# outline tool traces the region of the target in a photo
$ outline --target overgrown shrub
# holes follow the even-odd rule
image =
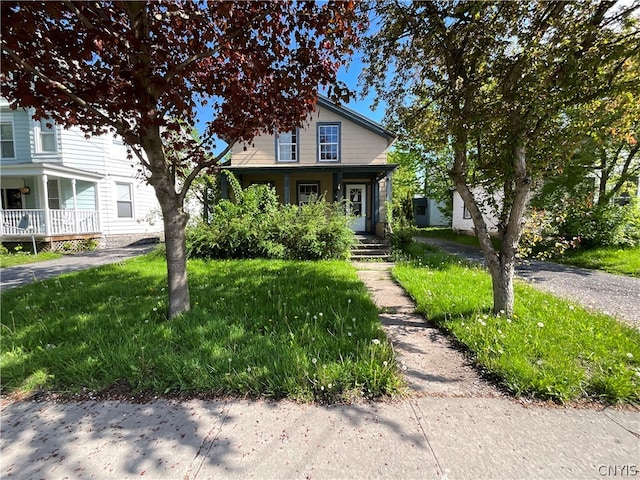
[[[593,248],[603,246],[632,246],[637,245],[640,239],[640,217],[637,206],[633,204],[623,206],[612,204],[591,206],[587,204],[576,202],[567,209],[566,217],[559,227],[559,233],[565,238],[578,238],[582,248]]]
[[[187,231],[187,247],[189,257],[210,258],[254,258],[299,259],[307,260],[347,258],[355,237],[349,226],[350,219],[345,213],[344,204],[330,204],[321,198],[300,207],[293,205],[281,205],[273,188],[265,185],[254,185],[241,192],[236,192],[236,201],[222,200],[216,205],[212,217],[212,223],[208,225],[201,222]]]

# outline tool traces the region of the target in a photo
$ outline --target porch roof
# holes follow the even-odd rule
[[[49,175],[57,177],[66,178],[94,182],[101,180],[105,175],[98,173],[65,166],[47,163],[23,163],[2,165],[0,169],[3,177],[15,177],[34,176]]]
[[[272,174],[311,173],[324,172],[335,173],[339,172],[346,173],[354,173],[379,174],[393,171],[397,168],[398,164],[349,165],[349,164],[321,164],[312,165],[289,164],[285,165],[237,165],[223,166],[222,168],[238,174]]]

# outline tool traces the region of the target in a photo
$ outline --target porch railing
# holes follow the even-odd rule
[[[38,209],[1,210],[3,236],[19,236],[27,234],[46,235],[48,230],[50,236],[60,235],[98,233],[100,232],[98,212],[93,210],[64,210],[50,209],[48,219],[45,210]]]

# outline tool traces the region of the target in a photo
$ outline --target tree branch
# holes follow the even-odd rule
[[[111,126],[120,134],[125,137],[128,132],[124,125],[114,121],[98,109],[81,98],[74,93],[64,84],[50,78],[36,68],[24,61],[20,56],[7,46],[4,40],[1,41],[1,50],[7,54],[19,65],[23,68],[61,92],[78,105],[86,109],[95,115],[100,117],[104,122]]]
[[[218,164],[223,157],[227,154],[236,143],[235,139],[234,141],[231,141],[225,149],[213,159],[207,162],[202,162],[196,165],[196,166],[189,174],[185,179],[181,190],[178,194],[179,201],[183,202],[187,192],[191,185],[195,179],[200,173],[204,169],[212,167]]]

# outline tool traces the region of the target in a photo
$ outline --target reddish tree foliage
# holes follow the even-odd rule
[[[186,271],[185,230],[188,217],[182,208],[186,191],[200,171],[214,167],[228,149],[213,159],[187,135],[171,134],[193,127],[198,109],[206,106],[211,116],[203,136],[205,145],[223,137],[229,146],[238,141],[249,141],[260,133],[290,129],[301,124],[316,104],[318,85],[326,85],[334,98],[344,98],[349,92],[336,82],[336,73],[346,55],[350,55],[363,26],[355,11],[355,2],[332,2],[321,5],[314,2],[207,2],[178,1],[130,2],[1,2],[2,94],[16,108],[35,108],[35,118],[48,117],[67,127],[76,125],[88,134],[117,133],[140,161],[141,169],[155,189],[164,216],[169,284],[169,318],[190,309]]]

